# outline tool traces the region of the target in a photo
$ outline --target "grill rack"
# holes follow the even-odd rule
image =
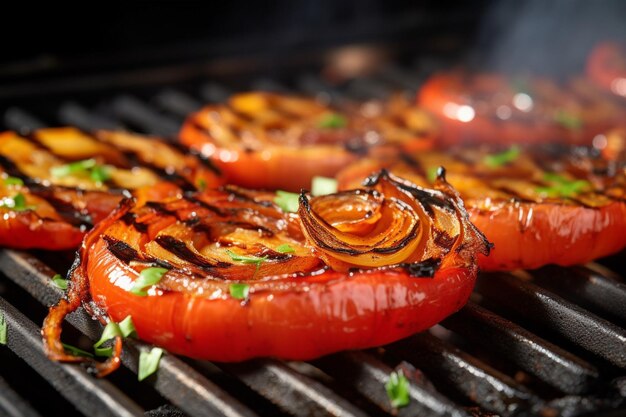
[[[376,415],[433,415],[437,416],[516,415],[574,416],[588,414],[618,415],[626,410],[626,282],[596,264],[569,268],[547,267],[527,274],[481,274],[470,304],[432,330],[379,349],[340,353],[306,363],[265,359],[236,364],[215,364],[164,355],[158,373],[141,384],[137,392],[126,393],[117,381],[93,379],[80,365],[51,363],[44,357],[37,323],[8,300],[18,287],[47,307],[63,294],[49,280],[58,261],[45,254],[4,250],[0,252],[0,270],[9,280],[5,298],[0,297],[0,305],[9,326],[8,347],[58,390],[81,414],[97,416],[169,416],[185,414],[190,416],[321,415],[353,416]],[[202,102],[220,102],[233,91],[222,83],[210,83],[197,88],[198,96],[171,87],[143,97],[120,94],[90,108],[73,101],[61,102],[56,114],[46,122],[19,107],[6,109],[3,123],[14,130],[39,128],[51,124],[69,124],[88,130],[99,128],[124,128],[172,138],[177,132],[184,115],[200,107]],[[282,92],[295,90],[311,94],[323,94],[334,100],[371,97],[382,98],[397,88],[411,93],[421,83],[419,73],[392,66],[383,70],[376,78],[358,79],[337,90],[314,74],[303,74],[288,86],[269,78],[256,79],[248,88]],[[383,386],[396,364],[412,377],[410,406],[396,411],[391,408]],[[5,377],[0,386],[0,409],[10,416],[37,415],[31,398],[26,398]],[[103,329],[81,309],[67,318],[70,324],[94,343]],[[139,352],[150,348],[145,343],[126,340],[122,364],[135,374]],[[156,391],[164,406],[151,409],[138,404],[142,390]]]

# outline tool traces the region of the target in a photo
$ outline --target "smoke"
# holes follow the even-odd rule
[[[533,73],[562,77],[583,71],[586,57],[596,43],[605,40],[614,40],[626,42],[626,1],[616,0],[600,0],[596,1],[576,0],[553,0],[505,1],[495,1],[484,16],[475,47],[468,58],[469,67],[478,70],[490,70],[512,74]]]

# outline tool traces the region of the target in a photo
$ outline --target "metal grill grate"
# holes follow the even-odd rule
[[[46,380],[82,414],[91,416],[176,415],[202,416],[307,415],[361,416],[368,415],[427,415],[446,416],[538,414],[548,416],[626,412],[626,282],[609,271],[595,264],[570,268],[548,267],[531,273],[481,275],[471,303],[428,333],[420,334],[381,349],[336,354],[308,363],[262,359],[239,364],[207,363],[165,355],[157,375],[140,384],[128,382],[136,371],[138,353],[150,347],[135,341],[127,341],[123,357],[126,373],[104,380],[93,379],[78,365],[52,363],[44,357],[39,332],[41,317],[24,307],[28,297],[48,307],[62,295],[49,279],[65,262],[48,254],[0,250],[0,286],[0,307],[9,323],[8,348]],[[13,107],[4,112],[4,126],[14,129],[35,128],[47,125],[72,124],[84,129],[125,128],[168,137],[175,136],[183,116],[206,102],[222,101],[232,90],[222,83],[193,86],[198,95],[170,88],[139,96],[122,95],[103,97],[88,106],[74,101],[60,102],[52,115],[33,115],[29,110]],[[341,90],[331,87],[315,74],[298,75],[291,83],[283,84],[267,79],[255,80],[247,87],[324,94],[336,100],[387,95],[393,89],[413,90],[419,83],[418,72],[390,66],[376,77],[348,83]],[[44,414],[35,394],[18,390],[0,365],[0,410],[11,416]],[[392,410],[383,385],[395,366],[401,366],[412,376],[411,403],[407,408]],[[97,340],[103,328],[80,310],[67,318],[70,324],[90,340]]]

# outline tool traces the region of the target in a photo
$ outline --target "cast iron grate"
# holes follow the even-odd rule
[[[550,267],[531,272],[481,275],[470,304],[432,330],[380,349],[340,353],[306,363],[264,359],[235,364],[201,362],[165,355],[157,375],[140,384],[133,380],[139,352],[150,347],[135,341],[127,341],[120,375],[102,380],[91,378],[81,366],[49,362],[43,354],[39,331],[45,308],[63,294],[50,282],[50,277],[66,268],[72,256],[4,250],[0,252],[0,308],[8,322],[8,350],[0,348],[2,364],[10,362],[15,366],[0,366],[0,410],[10,416],[46,414],[57,400],[69,415],[110,416],[192,416],[319,415],[352,416],[377,415],[435,415],[444,416],[501,415],[574,416],[588,414],[617,415],[626,411],[626,284],[622,278],[596,264],[570,268]],[[99,128],[124,128],[167,137],[175,136],[184,115],[200,107],[201,103],[222,101],[233,90],[220,82],[187,88],[167,88],[140,95],[102,96],[89,104],[73,101],[55,103],[54,111],[40,115],[23,108],[13,107],[4,112],[4,126],[13,129],[30,129],[51,125],[71,124],[87,130]],[[298,75],[285,85],[270,79],[260,79],[243,88],[323,94],[332,99],[381,97],[396,89],[413,90],[419,83],[418,72],[390,66],[374,77],[355,80],[338,89],[330,86],[314,73]],[[412,380],[410,406],[399,410],[392,410],[383,387],[391,371],[400,366]],[[102,328],[81,310],[71,315],[66,333],[80,344],[98,339]],[[41,390],[58,391],[64,399],[52,400],[15,382],[22,372],[34,372],[51,386]],[[616,256],[614,263],[623,269],[623,262]]]

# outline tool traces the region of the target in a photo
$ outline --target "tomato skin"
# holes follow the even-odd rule
[[[511,205],[492,211],[468,210],[471,220],[487,237],[495,245],[489,257],[479,256],[479,267],[484,270],[510,270],[519,268],[530,269],[537,268],[547,264],[556,264],[565,266],[583,263],[617,252],[626,246],[626,206],[625,202],[614,202],[600,208],[593,208],[552,204],[527,204]]]
[[[9,212],[1,213],[0,220],[0,246],[18,249],[31,249],[35,248],[53,250],[61,250],[74,249],[79,246],[84,235],[84,231],[61,220],[51,219],[43,219],[31,211],[25,211],[21,212]]]
[[[620,79],[626,80],[626,54],[623,49],[618,43],[610,42],[605,42],[597,45],[590,54],[587,60],[586,70],[589,77],[596,85],[617,95],[626,96],[625,87],[617,88],[616,84]]]
[[[466,79],[458,73],[442,74],[433,76],[424,83],[417,95],[417,104],[435,115],[440,121],[441,139],[445,145],[465,143],[516,144],[514,143],[535,144],[547,143],[556,140],[576,144],[589,144],[593,137],[607,129],[620,117],[612,108],[610,112],[596,109],[586,112],[580,109],[576,114],[581,121],[584,127],[579,129],[568,129],[546,115],[550,114],[546,109],[532,110],[520,119],[511,118],[504,120],[498,119],[495,108],[489,111],[480,110],[480,103],[476,104],[471,101],[473,92],[468,85],[470,77]],[[477,97],[487,96],[495,103],[494,97],[509,90],[512,102],[511,82],[504,77],[487,74],[481,74],[475,77],[483,90]],[[470,120],[462,121],[451,117],[448,109],[450,106],[457,107],[465,106],[471,108],[472,114]],[[578,100],[578,98],[566,97],[568,103]],[[508,108],[518,112],[510,102]]]
[[[305,360],[341,350],[371,347],[386,344],[426,329],[461,308],[466,302],[475,283],[476,268],[445,268],[438,271],[433,278],[416,278],[402,272],[382,272],[356,273],[352,276],[335,272],[326,272],[319,276],[292,279],[299,284],[297,290],[283,290],[255,292],[254,282],[250,282],[250,298],[247,304],[227,296],[216,299],[202,298],[179,292],[170,292],[142,297],[134,295],[125,289],[137,276],[136,272],[109,253],[103,240],[99,239],[89,253],[86,272],[90,279],[90,291],[95,302],[104,308],[114,321],[119,321],[131,314],[140,339],[160,345],[171,352],[201,359],[220,361],[239,361],[255,357],[277,357],[285,359]]]
[[[478,267],[484,271],[509,271],[515,269],[533,269],[549,264],[567,266],[579,264],[616,253],[626,247],[626,201],[617,200],[600,207],[588,207],[578,204],[574,205],[551,202],[496,202],[489,209],[477,207],[484,205],[488,197],[470,198],[464,202],[471,221],[494,245],[489,256],[478,255]],[[337,177],[340,190],[351,189],[371,173],[389,166],[379,161],[370,159],[362,161],[342,171]],[[410,180],[417,182],[422,178],[418,175]]]
[[[227,179],[231,183],[250,188],[259,189],[279,189],[296,192],[310,187],[312,178],[316,176],[333,177],[341,168],[357,159],[357,155],[346,150],[342,145],[322,145],[295,147],[271,145],[266,146],[262,151],[249,151],[239,146],[234,146],[230,148],[218,148],[209,134],[199,128],[195,122],[189,120],[183,125],[180,135],[181,140],[184,144],[210,158]],[[207,118],[209,110],[204,109],[191,117],[195,119]]]

